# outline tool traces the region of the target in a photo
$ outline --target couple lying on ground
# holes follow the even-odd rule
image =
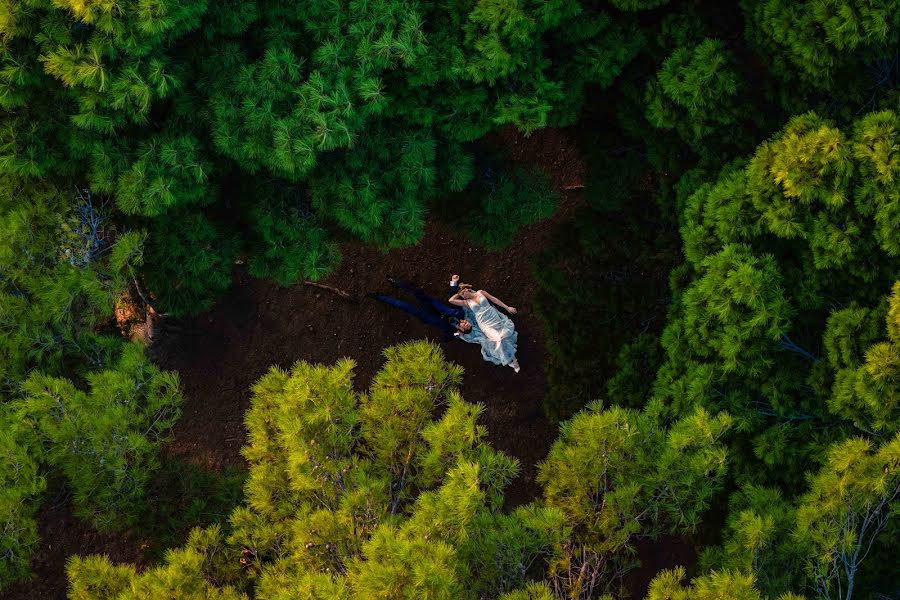
[[[403,300],[385,295],[372,293],[368,296],[411,314],[427,324],[443,330],[445,341],[457,338],[466,342],[480,345],[484,360],[499,365],[510,366],[517,373],[521,370],[516,356],[517,334],[514,323],[496,308],[495,303],[511,314],[516,314],[516,309],[507,305],[484,290],[473,291],[469,285],[461,283],[458,275],[453,275],[450,282],[451,298],[447,301],[454,306],[449,306],[409,283],[389,276],[387,280],[396,287],[412,294],[420,302],[418,307]]]

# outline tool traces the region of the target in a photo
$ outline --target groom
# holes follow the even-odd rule
[[[388,276],[388,281],[397,288],[404,290],[413,295],[419,301],[419,307],[398,298],[370,292],[367,296],[401,310],[416,317],[424,323],[438,328],[444,333],[443,341],[448,341],[457,336],[467,342],[467,337],[472,331],[472,323],[465,318],[464,312],[461,308],[448,306],[439,300],[428,295],[422,290],[407,282]],[[451,280],[451,289],[455,294],[456,288]],[[455,281],[458,287],[458,276],[454,276]]]

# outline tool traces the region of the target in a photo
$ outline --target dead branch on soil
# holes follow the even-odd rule
[[[580,190],[585,188],[584,184],[573,184],[571,185],[563,186],[563,190],[569,191],[574,190]]]
[[[161,312],[143,291],[136,277],[133,277],[133,281],[136,290],[142,301],[155,312],[157,316],[162,317],[168,316],[165,313]]]
[[[310,281],[305,279],[304,284],[315,287],[329,291],[351,301],[353,298],[351,294],[345,291],[335,287]]]

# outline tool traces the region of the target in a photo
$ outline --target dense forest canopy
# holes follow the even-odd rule
[[[68,594],[75,599],[176,598],[493,598],[535,600],[623,597],[640,545],[678,536],[696,549],[698,561],[655,574],[646,598],[888,598],[900,595],[900,94],[900,7],[895,0],[401,0],[0,0],[0,588],[28,578],[48,488],[66,489],[79,517],[103,532],[132,528],[147,508],[147,487],[184,402],[179,377],[115,328],[115,316],[129,305],[174,319],[207,311],[228,292],[235,263],[282,286],[327,277],[341,262],[341,243],[354,239],[386,250],[419,244],[431,219],[494,251],[513,243],[520,230],[556,213],[562,195],[547,175],[514,163],[492,139],[501,131],[571,127],[586,165],[583,196],[534,259],[535,298],[548,353],[545,413],[559,425],[558,438],[537,470],[541,496],[514,508],[503,498],[522,465],[488,444],[479,417],[490,398],[462,399],[462,371],[429,342],[386,348],[386,362],[365,393],[353,390],[353,360],[272,370],[253,387],[243,454],[249,466],[243,497],[224,519],[196,529],[145,570],[96,556],[71,556]]]

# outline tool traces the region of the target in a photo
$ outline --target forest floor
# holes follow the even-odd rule
[[[552,219],[524,229],[507,249],[491,253],[469,243],[462,234],[434,221],[428,224],[423,241],[414,247],[384,253],[360,243],[343,243],[341,268],[321,282],[351,293],[352,301],[322,289],[304,285],[282,288],[272,282],[250,278],[243,267],[236,268],[232,290],[210,313],[163,325],[150,352],[161,367],[179,372],[185,396],[182,416],[175,427],[173,439],[164,449],[164,460],[190,463],[217,472],[247,468],[239,451],[245,440],[244,415],[250,403],[250,386],[274,364],[287,368],[299,360],[328,364],[348,355],[356,361],[355,386],[364,391],[383,364],[383,348],[421,338],[436,339],[436,332],[401,312],[364,297],[367,292],[396,293],[385,279],[389,274],[412,281],[438,297],[446,296],[450,273],[460,273],[464,281],[487,290],[519,310],[514,319],[519,333],[520,373],[484,362],[476,346],[454,341],[443,345],[447,358],[465,368],[462,390],[465,399],[486,405],[481,421],[493,446],[521,460],[521,475],[507,490],[508,505],[519,505],[539,496],[535,467],[546,455],[558,431],[543,415],[542,402],[546,391],[545,356],[542,327],[530,304],[535,288],[531,258],[543,248],[557,224],[571,217],[583,198],[579,187],[584,183],[585,167],[568,132],[544,129],[527,138],[505,129],[491,139],[523,167],[544,169],[564,195],[560,208]],[[102,535],[72,514],[71,505],[61,491],[39,514],[41,544],[32,561],[36,578],[8,589],[2,598],[65,598],[64,564],[70,554],[106,553],[115,562],[128,562],[142,566],[152,563],[158,552],[148,555],[160,523],[143,523],[128,533]],[[645,563],[628,587],[641,594],[656,569],[692,561],[690,547],[675,539],[640,554]],[[150,492],[151,503],[172,492],[162,488],[171,484],[155,484]]]
[[[570,216],[581,199],[579,191],[569,191],[554,218],[525,229],[508,249],[491,253],[468,242],[463,235],[435,222],[428,223],[423,240],[416,246],[384,253],[361,243],[344,243],[340,268],[320,282],[351,293],[352,301],[325,290],[301,284],[283,289],[272,282],[253,278],[238,269],[232,291],[213,311],[180,325],[180,330],[166,334],[153,348],[159,366],[179,371],[187,400],[167,453],[213,469],[244,462],[239,451],[245,440],[243,419],[250,402],[249,387],[273,365],[288,368],[299,359],[329,365],[346,356],[356,360],[355,388],[365,390],[384,363],[383,348],[411,340],[440,338],[440,332],[395,309],[365,297],[369,291],[405,297],[386,280],[389,275],[411,281],[438,298],[447,298],[450,274],[459,272],[463,281],[485,289],[519,310],[514,318],[519,335],[518,356],[523,369],[520,373],[485,362],[476,346],[455,341],[441,345],[448,359],[465,368],[462,390],[464,398],[487,405],[481,420],[493,446],[520,459],[523,473],[507,492],[510,504],[524,503],[538,495],[534,465],[543,459],[558,430],[543,416],[542,403],[546,386],[543,366],[545,361],[542,328],[530,305],[534,285],[530,257],[542,249],[556,222]],[[509,134],[503,141],[524,160],[550,166],[559,188],[582,183],[583,169],[575,147],[561,132],[550,130],[526,139]]]

